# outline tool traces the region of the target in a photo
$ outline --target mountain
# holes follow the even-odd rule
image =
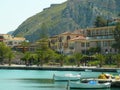
[[[26,20],[14,31],[13,35],[16,36],[22,36],[26,37],[29,41],[33,42],[39,39],[40,39],[40,34],[42,30],[41,25],[42,27],[42,23],[45,23],[47,27],[47,30],[49,34],[49,36],[53,36],[54,35],[59,34],[66,31],[73,31],[76,29],[80,28],[93,27],[94,25],[95,20],[97,16],[101,16],[105,18],[106,19],[111,19],[117,17],[117,16],[120,12],[120,0],[68,0],[67,2],[60,4],[53,4],[48,8],[46,8],[41,12],[31,17]]]
[[[10,31],[6,34],[8,34],[12,35],[14,31]]]

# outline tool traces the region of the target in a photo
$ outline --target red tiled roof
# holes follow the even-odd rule
[[[78,40],[85,40],[87,39],[83,36],[78,36],[78,37],[70,39],[71,41]]]

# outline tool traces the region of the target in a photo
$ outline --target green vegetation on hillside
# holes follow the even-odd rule
[[[68,0],[68,1],[62,4],[55,5],[51,5],[51,7],[45,9],[41,12],[29,18],[25,21],[17,28],[13,34],[15,36],[22,36],[26,37],[29,41],[33,42],[39,39],[40,39],[40,34],[42,30],[41,28],[41,24],[44,23],[47,25],[49,35],[51,36],[62,33],[62,32],[69,31],[74,31],[74,30],[79,28],[94,27],[94,23],[97,16],[100,16],[106,19],[107,20],[117,16],[120,10],[120,0]]]

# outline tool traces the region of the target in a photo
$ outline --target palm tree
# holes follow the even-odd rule
[[[26,67],[27,66],[29,65],[29,60],[31,57],[31,53],[30,52],[26,52],[24,55],[23,60],[25,60]]]
[[[58,54],[56,57],[58,61],[59,59],[60,66],[62,67],[64,63],[65,58],[66,56],[62,54]]]
[[[100,67],[102,67],[105,61],[105,56],[101,54],[97,54],[95,55],[97,59],[98,61],[99,59],[99,63]]]
[[[83,56],[81,53],[74,53],[73,56],[77,64],[77,67],[81,66],[80,65],[80,60],[82,60]]]

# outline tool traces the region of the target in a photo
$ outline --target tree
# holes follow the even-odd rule
[[[75,65],[75,61],[73,55],[68,55],[67,57],[66,55],[66,60],[67,64],[72,65],[72,66]]]
[[[11,61],[14,56],[14,54],[11,49],[12,48],[8,48],[8,51],[7,56],[9,60],[8,59],[9,63],[9,66],[11,66]]]
[[[117,67],[120,68],[120,54],[117,54],[113,56],[113,58],[116,62]]]
[[[48,49],[49,51],[48,43],[48,39],[44,38],[40,40],[39,39],[36,52],[38,56],[38,67],[40,62],[41,67],[42,65],[43,67],[43,62],[46,58],[48,55]]]
[[[87,51],[91,54],[101,53],[99,52],[101,52],[101,48],[99,47],[92,47]]]
[[[29,52],[25,52],[23,57],[22,60],[25,60],[25,63],[27,67],[29,65],[28,60],[30,59],[31,55],[31,53]]]
[[[106,20],[102,17],[101,16],[97,16],[96,18],[95,25],[97,27],[102,27],[107,26],[107,20]]]
[[[78,68],[80,65],[80,60],[82,60],[83,56],[81,53],[74,53],[73,56],[76,62]]]
[[[29,44],[29,42],[24,41],[20,43],[22,44],[20,46],[22,47],[22,51],[24,54],[27,50],[26,49],[28,48]]]
[[[114,63],[112,59],[113,54],[109,53],[105,55],[105,63],[111,65],[109,64],[114,64]]]
[[[62,54],[60,54],[59,53],[58,58],[61,68],[63,66],[64,62],[66,56]]]
[[[102,67],[105,61],[105,59],[104,55],[100,54],[97,54],[95,55],[97,59],[99,62],[100,67]]]
[[[118,22],[114,31],[114,35],[115,43],[113,45],[114,48],[118,49],[118,50],[120,54],[120,21],[119,24]]]
[[[42,23],[41,28],[40,40],[36,43],[38,43],[37,47],[37,51],[36,52],[38,56],[38,67],[40,62],[41,67],[42,65],[43,67],[44,60],[48,57],[49,47],[49,43],[48,36],[47,27],[45,23]]]
[[[0,42],[0,61],[2,65],[5,58],[6,58],[8,53],[9,53],[9,47],[4,44],[6,43]]]

